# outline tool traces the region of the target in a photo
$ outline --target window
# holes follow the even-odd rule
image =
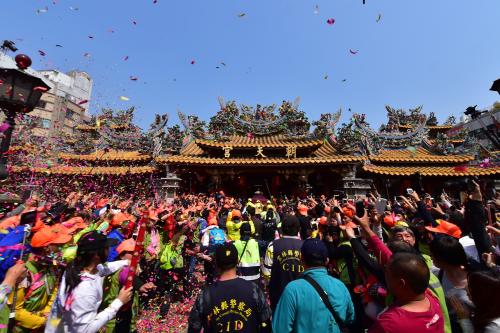
[[[40,101],[38,102],[36,107],[44,109],[46,106],[47,102],[42,100],[38,100]]]
[[[51,120],[47,119],[43,119],[41,120],[42,128],[47,129],[49,129],[51,125]]]

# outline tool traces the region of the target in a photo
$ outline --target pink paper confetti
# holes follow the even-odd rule
[[[331,18],[329,18],[326,22],[328,23],[326,24],[333,25],[335,23],[335,19]]]

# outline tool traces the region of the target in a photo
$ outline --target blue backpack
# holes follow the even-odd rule
[[[225,235],[223,230],[217,227],[209,230],[209,244],[208,249],[209,247],[209,252],[214,252],[216,247],[225,243]]]

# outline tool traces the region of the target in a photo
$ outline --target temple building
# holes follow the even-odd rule
[[[369,126],[365,115],[353,115],[348,123],[338,125],[342,111],[321,115],[319,120],[310,122],[303,111],[298,110],[298,101],[293,103],[285,101],[280,105],[252,107],[220,100],[220,109],[207,123],[194,116],[178,115],[183,127],[175,126],[167,127],[168,115],[157,115],[149,130],[143,131],[133,124],[133,109],[121,111],[104,110],[101,114],[81,122],[74,130],[75,134],[62,137],[58,142],[48,143],[34,158],[30,152],[35,144],[22,135],[15,140],[12,170],[22,181],[43,184],[52,178],[63,179],[70,184],[76,184],[86,189],[111,188],[118,193],[138,184],[144,187],[144,191],[152,188],[159,194],[172,196],[175,191],[195,193],[223,190],[228,194],[248,197],[258,190],[268,197],[281,195],[319,193],[345,195],[363,195],[374,186],[385,196],[391,196],[410,187],[436,195],[445,188],[448,193],[458,192],[464,177],[479,177],[491,192],[500,173],[499,152],[483,146],[474,138],[457,129],[454,117],[439,125],[433,114],[425,115],[420,107],[408,110],[396,110],[387,106],[388,122],[375,131]]]

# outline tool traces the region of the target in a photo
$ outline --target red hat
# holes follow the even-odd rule
[[[240,210],[234,209],[232,211],[231,217],[232,215],[232,218],[239,217],[241,218],[241,214]]]
[[[136,241],[132,238],[125,240],[119,244],[117,248],[116,247],[116,251],[120,254],[125,251],[126,252],[133,252],[135,249]]]
[[[41,229],[33,235],[31,242],[31,246],[36,248],[43,247],[52,244],[64,244],[69,242],[73,237],[62,231],[62,227],[59,223],[50,227],[46,227]]]
[[[455,238],[460,238],[462,233],[461,229],[459,227],[452,223],[442,220],[438,219],[435,221],[439,223],[440,224],[436,227],[432,227],[428,226],[425,227],[428,231],[438,233],[446,234]]]
[[[305,215],[307,215],[308,211],[308,207],[304,205],[299,205],[298,209],[300,214]]]
[[[319,220],[319,224],[324,225],[328,224],[327,223],[327,218],[326,216],[322,216]]]

